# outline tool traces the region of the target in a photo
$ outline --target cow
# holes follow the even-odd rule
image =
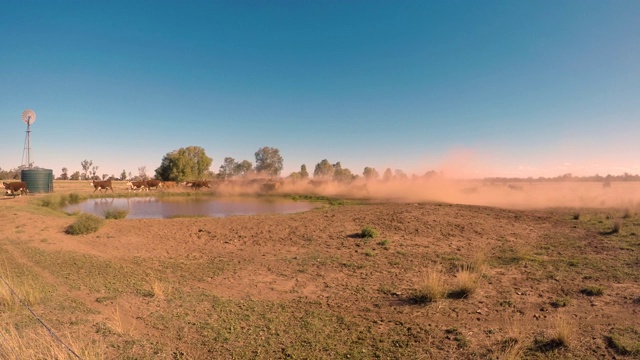
[[[28,191],[26,182],[25,182],[19,181],[21,182],[11,182],[9,183],[3,182],[3,184],[6,190],[6,194],[11,194],[15,198],[17,191],[18,193],[19,191],[20,195],[24,194],[26,195]]]
[[[113,194],[113,189],[111,180],[100,181],[92,180],[91,184],[94,186],[94,194],[96,190],[100,190],[100,194],[102,191],[102,189],[104,189],[106,193],[110,188]]]
[[[127,182],[127,190],[130,191],[135,191],[137,190],[141,191],[148,190],[147,187],[146,181],[131,181]]]
[[[151,190],[152,188],[159,189],[163,184],[161,180],[152,179],[146,181],[146,186],[148,190]]]
[[[193,181],[188,181],[186,182],[186,186],[191,187],[195,190],[198,190],[204,187],[210,188],[210,185],[208,180],[191,180]]]

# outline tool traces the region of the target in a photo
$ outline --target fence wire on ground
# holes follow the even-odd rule
[[[82,358],[56,334],[37,314],[30,308],[14,290],[4,278],[0,274],[0,278],[8,288],[13,296],[18,299],[19,303],[30,312],[35,319],[48,331],[53,338],[61,344],[72,354],[78,359],[82,360]]]

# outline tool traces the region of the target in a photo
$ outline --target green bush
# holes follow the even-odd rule
[[[368,226],[366,226],[361,230],[361,234],[360,234],[362,238],[374,238],[378,236],[379,234],[377,230],[372,227]]]
[[[109,209],[104,212],[104,215],[106,219],[124,219],[128,215],[129,211],[128,209]]]
[[[81,213],[77,218],[76,221],[67,227],[65,231],[67,234],[74,235],[79,235],[92,233],[97,231],[102,224],[104,220],[92,214]]]

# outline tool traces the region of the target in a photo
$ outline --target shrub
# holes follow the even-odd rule
[[[360,234],[362,238],[374,238],[378,236],[379,235],[378,231],[374,228],[370,226],[366,226],[361,230],[361,234]]]
[[[128,215],[129,211],[128,209],[109,209],[104,212],[104,215],[106,219],[124,219]]]
[[[79,235],[91,233],[96,232],[103,223],[103,219],[102,219],[92,214],[81,213],[77,218],[76,221],[67,227],[65,231],[67,234],[74,235]]]

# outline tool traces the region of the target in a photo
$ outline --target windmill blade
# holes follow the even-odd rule
[[[32,124],[35,122],[36,116],[35,112],[33,110],[27,109],[29,110],[25,110],[22,114],[22,120],[28,125]]]

